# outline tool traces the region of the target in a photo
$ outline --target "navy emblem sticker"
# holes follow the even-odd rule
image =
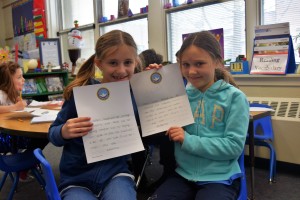
[[[156,72],[155,71],[152,75],[151,73],[150,79],[152,80],[150,81],[156,84],[160,83],[162,79],[162,75],[160,73]]]
[[[108,99],[110,94],[108,89],[106,88],[101,88],[97,91],[97,95],[100,100],[104,100]]]

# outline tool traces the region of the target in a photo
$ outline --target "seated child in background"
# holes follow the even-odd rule
[[[162,64],[163,62],[163,56],[161,54],[155,53],[157,52],[153,49],[148,49],[146,50],[145,50],[139,54],[139,57],[141,61],[141,71],[144,71],[146,67],[147,67],[151,64]]]
[[[24,80],[21,67],[17,63],[13,62],[0,63],[0,113],[12,112],[13,111],[23,110],[28,104],[21,98],[21,92],[24,84]],[[39,148],[43,149],[48,143],[48,139],[42,139],[30,138],[18,136],[12,136],[0,133],[0,152],[5,154],[13,151],[13,153],[19,149],[34,150],[35,148]],[[33,178],[29,176],[27,176],[27,171],[26,171],[20,173],[20,181],[26,182]],[[16,145],[18,149],[12,149],[11,145],[12,139],[16,140]]]

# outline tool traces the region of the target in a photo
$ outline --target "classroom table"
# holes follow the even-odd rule
[[[30,123],[32,118],[33,117],[21,118],[12,118],[8,117],[13,113],[11,112],[7,113],[4,113],[0,114],[0,131],[7,134],[17,136],[23,136],[33,138],[47,138],[48,132],[48,130],[51,124],[51,122],[47,122],[32,124]],[[48,104],[50,105],[45,105],[40,108],[46,109],[53,110],[59,110],[61,109],[61,105],[55,104]]]
[[[0,130],[6,134],[22,136],[37,138],[47,138],[48,130],[51,124],[52,123],[46,123],[32,124],[30,123],[31,119],[32,118],[12,119],[8,119],[8,117],[10,113],[3,113],[5,114],[0,114]],[[258,119],[262,118],[271,114],[271,112],[269,111],[251,111],[250,114],[250,118],[248,131],[249,137],[249,146],[250,168],[251,166],[250,175],[250,190],[249,199],[252,200],[254,199],[254,168],[255,164],[254,145],[254,137],[253,122]]]
[[[253,123],[254,121],[267,116],[271,115],[271,111],[251,111],[250,114],[250,118],[248,131],[249,137],[249,148],[250,166],[251,167],[250,174],[250,194],[248,198],[248,199],[253,200],[255,199],[254,190],[254,171],[255,163],[254,144],[254,136]]]
[[[0,131],[6,134],[20,136],[24,136],[32,138],[47,138],[48,130],[51,124],[52,123],[45,123],[31,124],[30,122],[32,118],[28,117],[29,118],[9,118],[10,113],[3,113],[1,114],[0,115]]]

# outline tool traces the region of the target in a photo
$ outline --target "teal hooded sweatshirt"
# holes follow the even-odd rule
[[[241,171],[237,160],[241,154],[244,148],[249,122],[249,104],[244,93],[238,89],[222,80],[218,80],[203,93],[193,86],[188,86],[186,90],[194,117],[195,123],[184,127],[185,132],[183,144],[175,143],[175,155],[178,166],[175,171],[186,179],[192,181],[198,182],[207,181],[219,181],[230,180],[231,177],[240,173]]]

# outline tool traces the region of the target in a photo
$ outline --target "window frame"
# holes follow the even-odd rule
[[[198,2],[194,2],[190,4],[182,4],[178,6],[167,9],[165,9],[166,21],[167,32],[166,33],[166,40],[167,52],[168,60],[172,61],[174,56],[176,52],[172,52],[171,42],[170,37],[171,39],[170,22],[169,24],[170,18],[170,14],[177,12],[190,10],[193,9],[208,6],[222,3],[234,1],[235,0],[219,0],[217,1],[212,1]],[[247,22],[247,15],[246,13],[247,7],[246,1],[248,0],[244,0],[245,2],[245,32],[245,52],[246,56],[248,55],[247,48],[248,44],[247,35],[247,28],[246,30]],[[239,53],[242,54],[242,53],[243,52]],[[252,51],[251,54],[252,56]],[[228,58],[223,58],[226,59]]]
[[[103,22],[98,23],[98,28],[100,37],[103,33],[104,34],[103,28],[107,26],[114,25],[116,25],[121,24],[138,20],[142,19],[146,19],[148,22],[148,13],[141,13],[134,15],[130,17],[120,18],[116,19],[111,21]],[[150,48],[149,47],[149,25],[147,22],[148,34],[147,43],[148,47],[146,49]],[[143,49],[138,49],[138,53],[141,53],[139,52],[145,50]],[[133,35],[131,36],[135,37]],[[136,42],[136,40],[134,37],[135,40]]]
[[[300,53],[298,51],[297,47],[299,47],[300,49],[300,42],[299,40],[297,44],[295,40],[295,35],[292,34],[294,34],[291,29],[291,21],[288,21],[290,25],[290,35],[292,39],[294,53],[296,65],[300,63]],[[258,6],[259,18],[259,25],[265,25],[264,20],[264,15],[265,15],[264,11],[264,7],[263,3],[268,0],[259,0]],[[273,21],[275,22],[271,24],[284,23],[282,22],[277,22]],[[297,27],[295,28],[300,30],[300,25],[299,27],[295,26]],[[300,31],[297,33],[300,34]],[[274,0],[275,2],[276,4],[276,0]],[[267,22],[266,26],[268,24]]]

